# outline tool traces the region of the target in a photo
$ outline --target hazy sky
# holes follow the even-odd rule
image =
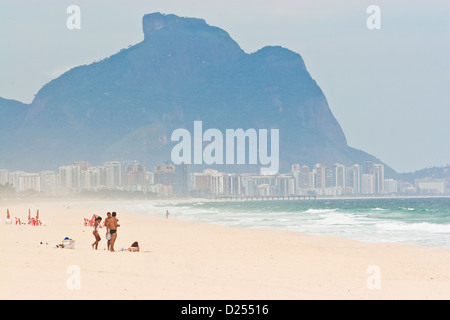
[[[102,59],[143,40],[142,17],[145,13],[160,12],[205,19],[207,23],[225,29],[246,53],[251,53],[267,45],[280,45],[298,53],[302,56],[311,75],[322,89],[333,113],[342,127],[350,146],[363,150],[376,156],[399,172],[405,172],[450,163],[450,58],[450,1],[374,1],[353,0],[349,1],[253,0],[202,1],[176,0],[127,1],[103,0],[73,1],[55,0],[0,0],[0,97],[29,103],[42,86],[72,67]],[[73,4],[80,6],[81,30],[69,30],[66,25],[68,6]],[[379,5],[382,28],[370,30],[365,23],[371,14],[365,11],[371,5]]]

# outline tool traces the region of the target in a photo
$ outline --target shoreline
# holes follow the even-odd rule
[[[89,197],[45,197],[39,196],[33,197],[11,198],[0,198],[0,206],[6,203],[17,203],[42,201],[47,202],[76,201],[96,201],[100,202],[113,201],[140,201],[163,202],[201,202],[205,201],[214,202],[229,202],[236,201],[234,202],[251,201],[297,201],[320,200],[352,200],[365,199],[363,200],[372,199],[422,199],[445,198],[450,198],[450,194],[444,194],[440,195],[392,195],[380,196],[381,195],[370,196],[316,196],[316,198],[306,199],[274,199],[267,200],[262,197],[248,197],[253,199],[241,200],[226,200],[230,198],[210,197],[165,197],[143,198],[135,198],[125,197],[121,198],[116,196],[108,198],[108,197],[101,198]],[[273,196],[264,196],[264,198],[271,197]],[[242,199],[238,197],[232,199]]]
[[[159,205],[175,205],[179,204],[219,202],[225,203],[260,202],[262,200],[250,201],[224,201],[205,198],[181,198],[141,199],[92,199],[78,198],[60,199],[56,201],[48,198],[44,198],[37,201],[30,201],[30,203],[41,204],[60,204],[68,207],[81,204],[89,204],[93,209],[98,206],[104,207],[105,202],[112,205],[117,204],[123,207],[122,210],[129,211],[134,211],[135,213],[147,215],[154,217],[165,217],[165,212],[166,208],[161,208],[161,212],[158,214],[134,208],[127,208],[126,203],[133,205],[137,203],[147,203]],[[449,246],[428,245],[422,244],[412,241],[392,241],[380,239],[363,240],[357,237],[348,237],[344,235],[331,235],[321,232],[313,232],[297,231],[281,228],[275,228],[268,226],[231,226],[225,223],[219,221],[207,222],[198,220],[194,220],[184,216],[179,218],[172,215],[172,219],[176,218],[180,221],[186,221],[201,224],[222,226],[240,229],[257,229],[282,231],[298,233],[306,235],[340,237],[344,239],[352,240],[370,244],[387,243],[412,245],[423,248],[439,249],[450,250]],[[417,199],[450,198],[446,197],[427,196],[425,197],[412,197],[408,199]],[[342,198],[342,200],[369,199],[387,199],[383,197],[375,198],[370,197],[368,198]],[[18,202],[9,202],[13,205],[23,205],[22,201]],[[290,200],[293,202],[302,202],[305,200]],[[323,198],[323,200],[332,200],[336,198]],[[312,199],[307,201],[313,202],[317,200]],[[106,210],[102,217],[106,217]],[[403,197],[397,198],[393,199],[404,199]],[[0,208],[4,205],[0,202]],[[279,202],[269,200],[269,202]]]
[[[5,225],[4,216],[6,206],[0,205],[1,220],[0,267],[0,298],[7,299],[268,299],[450,299],[450,250],[391,243],[368,243],[337,237],[307,235],[292,231],[238,228],[173,219],[166,220],[163,216],[130,211],[118,211],[119,225],[116,249],[127,248],[133,241],[139,241],[141,252],[133,253],[124,251],[108,252],[103,249],[105,245],[104,230],[100,232],[102,239],[96,252],[89,247],[93,241],[92,228],[82,226],[83,218],[88,218],[100,208],[114,208],[114,201],[95,201],[97,209],[89,202],[45,202],[40,201],[13,205],[10,209],[12,219],[19,215],[24,218],[39,206],[40,216],[45,226]],[[81,288],[68,288],[71,266],[80,269]],[[59,249],[55,245],[67,236],[76,240],[75,249]],[[380,288],[369,288],[374,277],[378,269]]]

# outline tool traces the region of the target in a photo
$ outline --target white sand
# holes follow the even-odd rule
[[[106,218],[106,211],[114,211],[114,204],[104,201],[104,210],[98,210],[99,204],[66,201],[0,205],[0,299],[7,299],[450,299],[450,250],[425,248],[401,244],[371,244],[341,238],[305,235],[293,232],[256,229],[239,229],[181,221],[173,218],[165,220],[163,212],[155,212],[159,217],[130,212],[117,212],[120,226],[114,254],[105,250],[106,244],[104,229],[100,233],[102,238],[97,251],[90,249],[94,238],[91,227],[83,227],[83,218],[90,218],[94,212]],[[38,208],[45,226],[15,225],[14,216],[27,220],[29,208],[34,216]],[[76,249],[55,248],[66,236],[76,240]],[[120,251],[121,247],[128,248],[134,241],[138,241],[142,250],[138,253]],[[10,209],[13,225],[5,225],[6,208]]]

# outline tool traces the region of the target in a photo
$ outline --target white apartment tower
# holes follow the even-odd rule
[[[326,167],[323,165],[318,163],[314,165],[315,178],[315,188],[320,188],[318,189],[325,188],[326,188]]]
[[[0,169],[0,185],[6,185],[4,184],[8,183],[8,170],[2,169]]]
[[[374,164],[373,166],[374,186],[374,193],[379,194],[383,193],[384,191],[384,165],[382,164]]]
[[[339,187],[345,187],[346,185],[345,180],[345,168],[342,164],[336,163],[333,167],[333,171],[334,177],[333,175],[334,186]]]
[[[63,166],[59,168],[59,184],[61,188],[71,188],[75,189],[80,187],[80,168],[79,166],[75,166],[71,165],[73,166]]]
[[[121,179],[122,175],[121,168],[121,162],[117,161],[113,161],[111,162],[106,162],[105,161],[104,166],[106,170],[106,186],[110,188],[115,188],[121,186]]]
[[[19,179],[19,191],[22,192],[30,190],[40,192],[41,188],[40,189],[41,186],[40,175],[36,173],[28,173],[21,175]]]
[[[352,166],[353,170],[353,183],[354,193],[357,194],[361,193],[361,169],[359,164],[355,164]]]
[[[373,194],[374,192],[374,175],[372,174],[362,174],[361,177],[361,193],[364,194]]]
[[[40,174],[40,179],[41,187],[40,185],[41,191],[48,191],[53,189],[56,188],[57,184],[57,176],[56,172],[52,171],[42,171]]]

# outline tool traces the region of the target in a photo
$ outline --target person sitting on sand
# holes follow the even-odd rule
[[[131,245],[132,246],[128,248],[127,251],[134,252],[139,252],[139,246],[137,241],[136,241]]]
[[[92,244],[92,248],[96,250],[98,249],[98,244],[101,239],[100,235],[99,234],[99,229],[101,226],[100,224],[102,219],[101,217],[97,217],[95,220],[94,224],[94,228],[93,233],[95,238],[95,242]]]

